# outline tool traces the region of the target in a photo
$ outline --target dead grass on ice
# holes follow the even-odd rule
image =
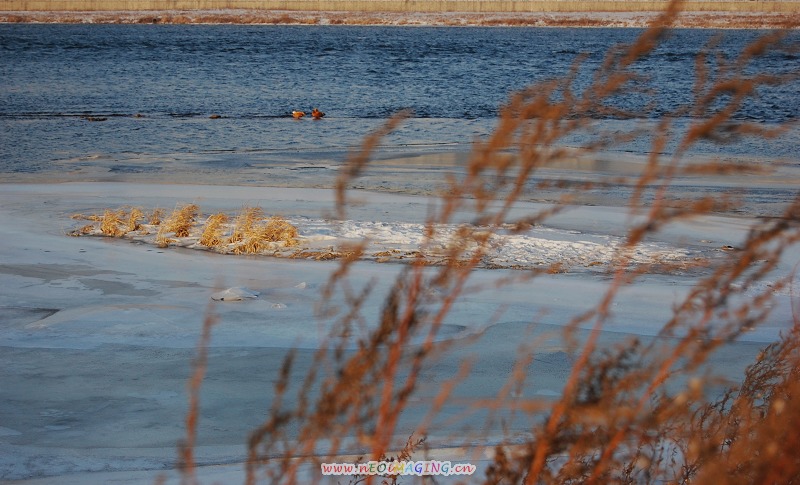
[[[135,207],[124,207],[117,209],[105,209],[102,214],[74,214],[72,219],[93,221],[70,232],[71,236],[100,236],[133,239],[155,244],[160,247],[199,245],[206,249],[229,254],[262,254],[268,251],[297,246],[299,235],[296,227],[280,216],[266,217],[262,209],[257,207],[244,207],[231,224],[229,215],[222,213],[213,214],[201,221],[200,207],[195,204],[178,205],[173,212],[162,221],[163,209],[154,209],[147,218],[142,209]]]
[[[260,254],[266,250],[274,248],[274,243],[282,243],[284,247],[292,247],[298,245],[298,229],[281,216],[273,216],[266,218],[262,209],[257,207],[245,207],[235,220],[231,235],[227,242],[230,246],[230,251],[234,254]]]
[[[162,221],[162,209],[156,209],[146,214],[138,207],[107,209],[97,214],[74,214],[73,219],[92,221],[71,230],[70,235],[112,237],[153,244],[161,248],[176,247],[211,251],[232,255],[252,255],[321,261],[358,259],[380,263],[399,263],[417,266],[449,266],[469,267],[471,258],[477,254],[479,258],[478,267],[489,269],[532,270],[551,274],[581,272],[605,273],[613,263],[620,241],[604,239],[605,245],[585,241],[551,240],[531,234],[519,235],[520,229],[504,225],[502,234],[469,224],[450,225],[435,230],[439,233],[427,240],[423,233],[432,229],[423,225],[399,223],[399,232],[362,241],[354,241],[354,234],[369,234],[374,228],[369,222],[362,226],[355,222],[353,232],[341,234],[337,222],[325,221],[326,226],[303,235],[300,228],[282,216],[267,216],[261,207],[243,207],[234,216],[221,211],[204,217],[197,204],[180,204]],[[707,267],[716,256],[714,250],[685,249],[666,245],[654,245],[636,255],[635,265],[652,273],[686,273]]]
[[[176,208],[168,218],[160,225],[156,238],[156,244],[160,247],[167,247],[172,240],[166,235],[170,234],[175,238],[185,238],[189,236],[198,215],[199,207],[194,204],[188,204]]]

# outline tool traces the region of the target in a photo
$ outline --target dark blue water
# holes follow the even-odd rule
[[[146,164],[183,160],[214,164],[218,154],[236,154],[237,163],[247,164],[248,159],[313,159],[321,153],[333,158],[347,151],[394,113],[408,108],[413,115],[398,132],[384,140],[385,150],[466,150],[473,139],[489,132],[509,93],[531,84],[566,75],[579,56],[585,56],[573,86],[578,94],[590,81],[611,46],[633,42],[642,31],[631,29],[439,28],[304,26],[37,25],[0,25],[0,173],[49,171],[65,160],[114,160],[120,170],[146,170]],[[760,34],[754,31],[678,30],[655,51],[632,67],[644,77],[610,100],[614,108],[637,112],[640,118],[654,118],[692,100],[696,54],[715,38],[721,56],[707,62],[715,70]],[[798,81],[762,89],[733,115],[735,119],[767,125],[799,118]],[[751,70],[782,74],[798,71],[798,54],[781,50],[757,58]],[[775,157],[795,155],[796,145],[754,142],[730,150]],[[314,106],[328,113],[324,121],[291,120],[291,110],[309,110]],[[619,113],[591,113],[596,120],[619,124]],[[632,143],[624,149],[645,151],[648,145]],[[83,116],[106,118],[103,122],[89,122]]]

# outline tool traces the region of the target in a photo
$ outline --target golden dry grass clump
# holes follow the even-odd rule
[[[163,230],[168,233],[174,233],[174,237],[188,237],[191,229],[193,226],[199,213],[199,207],[195,204],[189,204],[176,208],[166,221],[162,225]]]
[[[256,230],[254,229],[265,216],[263,210],[258,207],[243,207],[239,214],[234,221],[232,232],[228,242],[232,244],[239,243],[243,241]]]
[[[208,217],[202,234],[198,242],[202,245],[209,247],[217,247],[221,245],[225,242],[224,233],[224,225],[228,223],[229,217],[223,213],[218,213]]]
[[[235,254],[256,254],[275,247],[275,243],[279,243],[285,247],[297,246],[298,229],[281,216],[275,216],[265,219],[263,210],[257,207],[248,207],[243,209],[235,221],[233,231],[228,243],[233,245],[231,251]]]
[[[148,219],[148,223],[151,225],[160,225],[163,219],[164,215],[164,210],[160,208],[155,208]]]
[[[97,232],[104,236],[113,237],[124,237],[127,233],[141,229],[145,216],[141,208],[135,207],[123,207],[115,210],[109,209],[105,209],[102,215],[96,214],[85,215],[80,213],[72,215],[71,218],[77,220],[86,220],[94,222],[81,227],[71,232],[70,235],[78,236],[83,235],[88,235]]]
[[[167,247],[174,240],[167,236],[171,233],[174,238],[188,237],[191,229],[194,225],[199,212],[199,207],[195,204],[185,204],[187,205],[177,207],[170,215],[160,226],[156,238],[156,244],[160,247]]]
[[[280,216],[271,216],[266,222],[263,232],[263,236],[267,239],[274,242],[282,242],[287,246],[296,246],[298,243],[297,239],[299,234],[296,226],[292,225],[288,220]]]
[[[140,221],[144,219],[144,214],[141,209],[134,207],[130,211],[127,215],[126,232],[134,231],[140,229]]]
[[[104,211],[104,213],[100,222],[100,230],[103,235],[111,237],[120,237],[126,233],[123,227],[123,222],[125,218],[125,214],[123,209],[115,211],[108,209]]]

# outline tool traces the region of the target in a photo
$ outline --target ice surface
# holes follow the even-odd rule
[[[334,227],[325,216],[332,206],[333,194],[329,190],[113,183],[3,184],[0,189],[0,221],[5,237],[0,264],[0,416],[0,478],[29,479],[28,483],[150,483],[163,470],[174,482],[175,446],[183,434],[187,380],[204,317],[214,315],[208,374],[203,389],[198,454],[207,480],[240,481],[245,439],[269,406],[272,383],[289,348],[297,348],[298,373],[307,369],[315,349],[324,344],[332,322],[319,318],[320,292],[338,263],[253,256],[233,256],[180,248],[161,248],[120,239],[65,236],[71,225],[70,214],[126,205],[172,207],[177,203],[198,202],[204,210],[233,210],[253,203],[298,223],[305,238],[329,241],[369,239],[377,250],[413,248],[421,243],[420,234],[431,202],[425,197],[355,192],[361,204],[351,209],[345,222]],[[458,397],[470,399],[493,395],[513,366],[521,334],[543,341],[535,363],[536,376],[522,395],[549,398],[559,395],[571,361],[558,330],[573,317],[600,301],[608,285],[607,273],[588,270],[542,276],[533,282],[496,283],[520,271],[481,269],[474,272],[469,287],[445,321],[438,339],[456,343],[458,351],[436,364],[400,425],[413,426],[443,381],[457,373],[462,357],[472,357],[476,369],[458,389]],[[524,234],[501,233],[494,242],[494,261],[606,261],[613,256],[631,216],[620,207],[575,207]],[[602,335],[602,344],[614,344],[634,334],[645,340],[653,338],[693,281],[691,272],[674,271],[647,275],[618,295]],[[746,217],[710,216],[677,224],[644,243],[634,257],[687,259],[719,255],[722,245],[738,246],[751,223]],[[765,342],[773,340],[792,323],[791,299],[797,297],[797,287],[776,287],[770,319],[715,357],[712,363],[723,374],[734,379]],[[349,281],[353,288],[371,287],[362,309],[364,322],[376,322],[402,264],[381,264],[369,259],[352,266]],[[224,292],[259,296],[232,303],[214,303],[213,295]],[[800,257],[793,246],[776,274],[787,274]],[[447,445],[451,431],[443,427],[434,447]],[[771,291],[771,275],[752,291]],[[344,306],[345,295],[340,292],[332,296],[333,306]],[[525,433],[522,423],[509,421],[511,432]],[[440,228],[444,241],[458,225]],[[534,203],[519,208],[520,213],[538,208]],[[444,417],[459,410],[445,407]]]

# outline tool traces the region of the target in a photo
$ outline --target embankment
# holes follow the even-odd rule
[[[588,1],[566,0],[0,0],[0,11],[154,11],[177,10],[272,10],[297,11],[388,12],[408,13],[423,12],[468,12],[481,13],[504,12],[643,12],[663,10],[669,2],[648,0],[598,0]],[[800,11],[800,1],[740,0],[711,0],[697,1],[689,0],[684,3],[683,10],[689,12],[759,12],[790,13]]]

